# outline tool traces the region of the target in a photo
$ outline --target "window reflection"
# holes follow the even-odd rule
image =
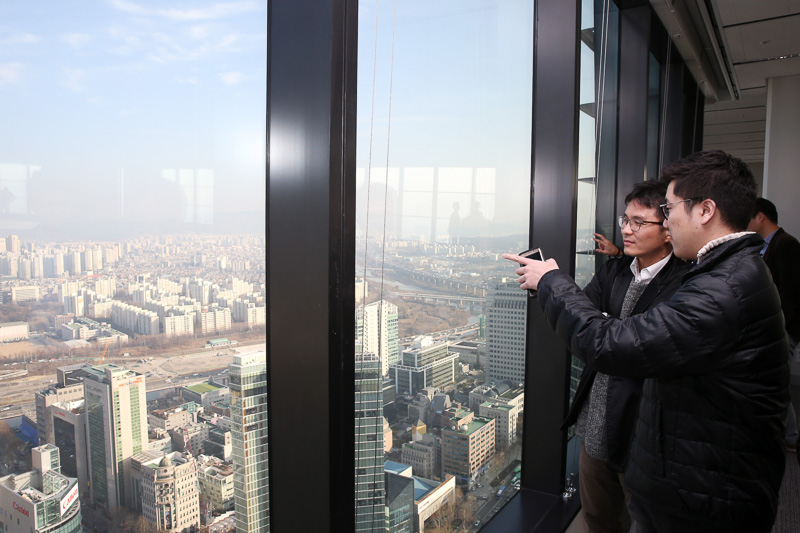
[[[196,530],[218,521],[233,524],[233,516],[220,516],[221,510],[235,507],[237,527],[253,531],[269,531],[265,349],[265,221],[266,1],[138,0],[85,3],[76,17],[76,2],[5,3],[0,39],[0,105],[4,111],[0,131],[0,303],[0,373],[25,368],[28,375],[4,378],[0,412],[24,437],[17,448],[0,450],[0,478],[30,472],[31,445],[49,443],[60,447],[62,470],[78,495],[60,515],[40,512],[61,497],[34,508],[22,530],[80,529],[81,517],[87,526],[101,531],[158,529],[157,516],[170,517],[179,529]],[[179,501],[163,492],[164,502],[154,502],[142,488],[147,476],[135,477],[134,456],[143,465],[154,459],[171,474],[181,469],[186,490]],[[84,375],[93,375],[105,395],[84,395]],[[204,473],[217,480],[218,495],[201,481]]]
[[[598,187],[615,181],[615,176],[607,172],[602,160],[611,154],[611,160],[616,147],[614,122],[612,117],[615,113],[616,58],[616,48],[613,44],[617,30],[618,9],[611,2],[600,0],[583,0],[581,12],[578,163],[575,280],[580,287],[585,287],[593,278],[600,259],[594,253],[596,246],[592,236],[604,227],[616,232],[616,227],[597,220]],[[570,403],[574,397],[584,365],[578,358],[572,357],[570,377]],[[578,439],[572,437],[569,442],[567,461],[567,475],[577,472]],[[569,432],[570,438],[575,428],[570,428]],[[613,240],[614,235],[606,234],[608,238]]]
[[[455,0],[431,3],[422,0],[398,3],[396,10],[374,1],[359,3],[359,86],[357,146],[357,246],[356,267],[359,305],[383,301],[397,308],[398,360],[383,375],[383,411],[392,440],[384,455],[386,478],[379,487],[370,472],[356,472],[356,487],[366,486],[358,479],[368,475],[367,485],[385,491],[389,531],[404,531],[405,517],[413,513],[415,527],[445,531],[462,524],[475,531],[474,523],[488,519],[517,491],[520,449],[517,421],[523,408],[526,294],[509,280],[515,276],[514,267],[499,256],[503,251],[527,248],[529,226],[533,5],[527,1],[486,0],[466,4]],[[414,503],[404,497],[397,476],[415,478]],[[358,342],[356,367],[369,359],[365,342]],[[356,450],[357,463],[364,461],[367,450]],[[360,418],[355,424],[359,434],[365,426]],[[401,505],[414,505],[408,513],[397,507]],[[376,335],[390,336],[388,329]]]

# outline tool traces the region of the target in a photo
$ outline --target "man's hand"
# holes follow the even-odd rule
[[[537,290],[540,279],[547,272],[558,269],[558,265],[554,259],[550,259],[543,261],[525,258],[515,254],[504,253],[503,258],[519,263],[520,267],[515,270],[516,274],[520,276],[518,280],[521,289]]]
[[[603,235],[599,233],[594,233],[594,241],[598,243],[596,251],[598,253],[615,257],[619,255],[620,249],[609,240]]]

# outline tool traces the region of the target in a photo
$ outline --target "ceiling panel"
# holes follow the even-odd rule
[[[725,28],[724,31],[728,45],[728,51],[733,64],[749,61],[756,61],[800,53],[800,14],[794,16],[778,19]]]
[[[705,124],[718,124],[753,121],[766,120],[766,107],[757,107],[755,108],[735,109],[715,111],[709,111],[705,113]]]
[[[756,87],[761,87],[765,85],[765,80],[769,78],[794,75],[800,75],[800,57],[794,57],[778,60],[768,61],[738,65],[734,67],[739,84],[741,88]]]
[[[739,91],[739,100],[733,100],[718,102],[705,102],[705,111],[712,111],[745,107],[766,106],[767,92],[765,87],[760,87],[756,88],[743,90]]]
[[[758,120],[760,121],[727,123],[723,124],[711,124],[705,123],[703,128],[704,134],[709,136],[714,135],[722,135],[742,133],[760,133],[764,134],[766,130],[766,120]]]
[[[733,24],[740,24],[752,21],[783,16],[794,13],[800,12],[800,0],[717,0],[712,2],[718,9],[720,22],[724,27]]]
[[[718,144],[723,143],[729,143],[731,144],[743,142],[759,142],[763,144],[765,140],[765,132],[741,133],[737,134],[737,133],[711,134],[704,132],[704,143],[714,143]]]

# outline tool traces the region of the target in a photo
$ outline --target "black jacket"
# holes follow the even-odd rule
[[[616,472],[623,472],[627,463],[631,440],[641,396],[642,380],[637,378],[609,376],[605,423],[607,435],[608,463]],[[630,268],[633,258],[627,257],[609,260],[600,269],[583,291],[590,301],[601,311],[615,318],[620,316],[625,295],[634,275]],[[683,274],[689,269],[689,264],[679,259],[673,255],[655,278],[651,281],[633,309],[631,314],[637,314],[649,309],[658,303],[669,300],[681,284]],[[589,398],[597,371],[592,364],[587,364],[584,369],[570,410],[561,428],[565,429],[576,423],[579,413]]]
[[[645,378],[630,459],[626,472],[626,484],[633,497],[644,506],[703,525],[708,523],[734,531],[769,532],[775,519],[779,491],[785,464],[783,441],[789,396],[788,348],[777,291],[758,253],[764,241],[757,235],[747,235],[716,246],[685,274],[683,284],[670,300],[624,320],[605,317],[566,275],[556,270],[545,274],[539,283],[538,302],[559,336],[568,342],[572,352],[606,374]]]
[[[798,270],[800,266],[800,243],[796,238],[779,228],[771,240],[764,255],[764,259],[769,269],[780,296],[785,322],[786,331],[791,335],[794,340],[800,341],[800,274]]]

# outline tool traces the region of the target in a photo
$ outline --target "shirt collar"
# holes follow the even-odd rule
[[[771,241],[777,232],[779,228],[774,231],[764,238],[764,244],[759,253],[760,253],[761,256],[764,256],[769,245]]]
[[[630,268],[634,276],[635,281],[649,283],[654,278],[655,278],[668,262],[674,253],[670,252],[667,256],[653,264],[640,270],[638,257],[635,257],[630,266]]]
[[[714,248],[719,245],[731,240],[748,235],[754,234],[756,232],[748,231],[738,232],[729,234],[713,240],[709,242],[700,249],[697,253],[697,265],[701,262],[702,257],[704,256]]]

